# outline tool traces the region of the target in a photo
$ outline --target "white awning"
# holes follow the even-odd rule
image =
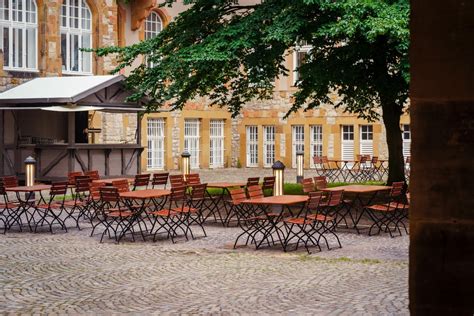
[[[84,106],[72,105],[70,106],[58,106],[42,107],[41,110],[51,111],[58,112],[75,112],[94,111],[99,111],[104,109],[104,108],[92,106]]]
[[[89,95],[123,80],[125,78],[121,75],[106,75],[102,76],[82,76],[60,77],[47,77],[37,78],[15,87],[0,94],[0,103],[7,104],[22,104],[29,103],[33,104],[56,103],[74,103]]]

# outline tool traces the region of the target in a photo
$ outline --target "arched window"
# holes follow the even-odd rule
[[[15,70],[37,70],[37,6],[35,0],[2,0],[0,3],[0,47],[3,51],[4,55],[4,68]]]
[[[157,12],[153,11],[151,11],[151,12],[145,21],[145,40],[147,40],[157,36],[162,29],[163,25],[161,18]]]
[[[87,52],[83,52],[79,49],[86,48],[92,48],[92,14],[90,9],[85,0],[64,0],[61,9],[61,22],[60,20],[62,68],[64,73],[79,73],[92,74],[92,62],[91,53]]]

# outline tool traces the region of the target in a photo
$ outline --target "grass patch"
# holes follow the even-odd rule
[[[348,262],[353,263],[370,264],[378,264],[382,263],[380,260],[376,259],[370,259],[366,258],[362,259],[354,259],[346,257],[332,258],[324,258],[317,256],[312,256],[308,254],[303,254],[298,256],[298,260],[303,262],[310,261],[322,261],[328,263],[335,263]]]
[[[303,188],[301,184],[297,183],[284,183],[284,193],[288,195],[304,195]],[[207,188],[209,194],[214,196],[222,194],[222,189],[216,188]],[[386,184],[382,181],[369,181],[365,182],[357,183],[359,185],[382,185]],[[327,187],[335,187],[353,184],[355,183],[339,182],[335,182],[333,183],[329,183]],[[264,195],[271,195],[271,190],[266,190]],[[224,195],[228,195],[227,190]]]

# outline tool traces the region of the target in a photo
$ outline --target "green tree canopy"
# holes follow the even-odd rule
[[[136,99],[146,96],[152,100],[148,109],[153,110],[166,103],[171,105],[173,109],[181,109],[187,101],[199,96],[207,96],[214,105],[226,107],[235,117],[246,102],[255,99],[272,98],[275,78],[290,73],[284,62],[286,55],[291,53],[299,43],[306,43],[312,46],[308,59],[298,69],[299,75],[294,101],[287,115],[299,109],[309,109],[333,102],[328,96],[331,92],[337,92],[341,97],[341,102],[334,105],[368,120],[378,119],[378,108],[382,108],[388,143],[390,168],[389,181],[404,180],[400,117],[408,98],[409,73],[408,57],[409,35],[409,0],[267,0],[246,6],[235,0],[196,0],[184,2],[190,5],[188,10],[181,13],[155,38],[125,48],[111,47],[97,49],[99,55],[118,53],[119,64],[116,71],[131,65],[138,58],[145,57],[147,61],[132,71],[126,82],[135,92],[131,98]],[[162,6],[171,6],[176,0],[167,0]]]

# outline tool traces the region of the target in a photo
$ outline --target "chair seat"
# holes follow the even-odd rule
[[[87,202],[85,201],[79,201],[69,200],[64,202],[64,206],[69,207],[73,207],[77,206],[79,207],[83,207],[87,206]]]
[[[409,209],[409,205],[408,204],[393,202],[392,203],[391,201],[390,206],[397,209]]]
[[[177,213],[171,210],[165,209],[162,210],[149,212],[147,213],[154,216],[165,217],[169,217],[177,215]]]
[[[319,206],[322,207],[331,207],[338,206],[342,203],[338,202],[329,202],[331,201],[326,202],[322,201],[324,202],[321,202]]]
[[[287,218],[289,219],[284,219],[284,222],[292,224],[301,225],[305,225],[303,224],[309,225],[313,223],[313,220],[309,219],[301,218]]]
[[[309,214],[311,215],[307,215],[308,220],[309,219],[318,221],[323,222],[333,221],[334,219],[334,217],[321,214]]]
[[[182,207],[184,208],[176,207],[178,208],[174,208],[171,210],[177,213],[197,213],[198,211],[198,209],[197,208],[189,207]]]
[[[371,205],[367,207],[369,209],[374,211],[385,212],[392,212],[396,210],[396,208],[387,204],[377,204],[375,205]]]
[[[0,204],[0,209],[4,209],[8,208],[10,209],[15,208],[20,204],[12,202],[7,202],[9,203],[4,203]]]
[[[36,208],[42,209],[46,209],[50,208],[53,209],[61,207],[61,202],[52,202],[50,205],[45,203],[36,205]]]
[[[107,216],[110,217],[131,217],[133,214],[133,212],[129,211],[114,211],[107,213]]]

